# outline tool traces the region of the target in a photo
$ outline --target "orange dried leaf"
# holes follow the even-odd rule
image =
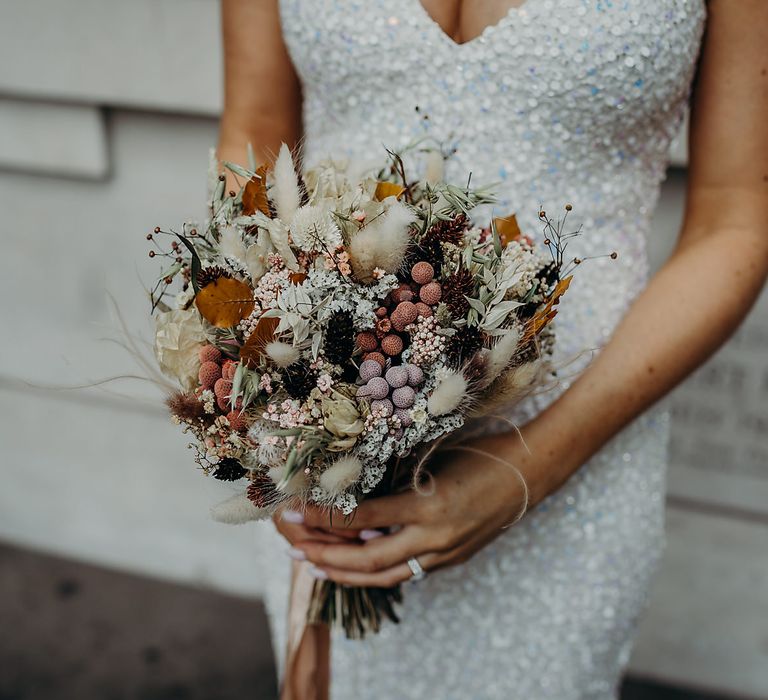
[[[562,296],[568,289],[572,280],[572,275],[559,281],[550,297],[550,301],[552,305],[557,304]]]
[[[301,272],[294,272],[289,275],[289,279],[291,283],[298,286],[302,284],[309,276],[305,273]]]
[[[572,280],[572,275],[559,281],[543,308],[535,315],[529,324],[526,332],[524,335],[524,340],[530,340],[534,337],[547,325],[554,319],[557,314],[557,309],[553,308],[559,303],[561,297],[568,289]]]
[[[221,328],[229,328],[235,326],[252,312],[255,304],[251,287],[242,281],[225,277],[221,277],[202,288],[195,297],[197,307],[203,317],[214,326]]]
[[[252,331],[244,345],[240,349],[240,358],[247,366],[252,368],[258,366],[259,359],[264,353],[266,345],[275,338],[275,330],[279,323],[279,319],[272,317],[261,317],[257,323],[256,328]]]
[[[251,215],[259,211],[270,217],[270,211],[266,187],[266,175],[268,168],[266,165],[262,165],[256,172],[255,176],[251,178],[245,186],[242,197],[243,214]]]
[[[388,197],[392,196],[399,198],[404,192],[406,188],[391,182],[380,181],[377,184],[374,196],[376,200],[381,201]]]
[[[516,240],[521,237],[522,233],[515,214],[505,217],[494,218],[493,223],[501,241],[502,247],[506,247],[510,242]]]

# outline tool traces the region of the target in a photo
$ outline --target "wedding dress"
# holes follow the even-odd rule
[[[571,221],[584,227],[568,252],[581,257],[617,252],[619,259],[601,258],[578,272],[559,314],[556,360],[563,367],[558,388],[515,409],[509,417],[522,424],[562,391],[603,343],[647,281],[645,239],[665,171],[669,147],[685,109],[705,21],[705,0],[529,0],[472,40],[460,46],[447,36],[416,0],[281,0],[282,30],[303,87],[306,164],[331,155],[381,161],[385,146],[395,150],[424,137],[456,151],[447,164],[447,176],[463,185],[470,170],[474,185],[497,183],[497,215],[516,211],[524,231],[539,236],[538,207],[554,215],[571,202]],[[559,490],[465,564],[433,573],[421,582],[405,585],[402,621],[361,642],[333,638],[331,695],[334,700],[496,700],[604,700],[613,699],[662,546],[668,421],[665,412],[656,409],[635,421],[588,462]],[[289,570],[284,543],[269,524],[259,527],[259,547],[264,557],[264,590],[279,656],[283,653]],[[505,424],[490,420],[477,428],[487,432],[507,428]]]

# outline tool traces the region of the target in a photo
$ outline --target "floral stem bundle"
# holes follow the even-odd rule
[[[163,371],[177,380],[180,388],[167,399],[171,415],[192,438],[197,463],[206,475],[242,486],[237,494],[213,509],[215,518],[232,524],[266,518],[282,507],[298,509],[310,504],[328,509],[329,518],[352,518],[359,501],[410,486],[431,445],[461,428],[469,417],[493,413],[502,405],[514,403],[544,382],[554,337],[550,323],[569,282],[564,222],[539,214],[546,234],[540,247],[521,232],[514,217],[473,222],[473,209],[494,201],[488,190],[408,179],[402,157],[392,153],[380,170],[356,175],[348,164],[329,160],[300,175],[285,145],[272,168],[223,163],[243,182],[238,192],[225,192],[224,176],[213,176],[205,225],[185,224],[180,231],[156,231],[148,236],[155,248],[149,254],[168,261],[149,297],[156,320],[156,355]],[[396,620],[400,589],[352,589],[318,581],[309,610],[310,621],[342,626],[350,638],[377,631],[384,619]]]

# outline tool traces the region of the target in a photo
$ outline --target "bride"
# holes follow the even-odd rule
[[[408,493],[364,502],[353,521],[331,530],[323,512],[286,512],[259,535],[265,556],[264,586],[278,645],[283,646],[290,559],[272,551],[313,563],[315,577],[359,586],[392,586],[425,569],[427,577],[406,588],[402,621],[363,641],[333,640],[331,693],[334,699],[613,699],[662,545],[668,416],[655,404],[723,342],[747,313],[768,274],[768,61],[763,32],[768,23],[768,2],[756,0],[223,0],[226,94],[218,156],[245,163],[248,142],[265,161],[282,143],[300,145],[306,165],[330,155],[359,158],[427,136],[454,153],[447,163],[447,180],[472,171],[474,184],[497,183],[500,216],[516,210],[524,230],[536,234],[538,207],[553,211],[569,201],[584,228],[579,257],[618,251],[618,260],[595,260],[565,298],[557,359],[564,368],[558,388],[515,409],[507,417],[522,428],[518,435],[499,420],[476,426],[466,443],[517,466],[530,492],[528,513],[510,528],[524,498],[522,485],[499,460],[459,451],[442,457],[431,497]],[[645,243],[666,166],[670,140],[678,129],[693,85],[690,160],[686,217],[673,256],[648,283]]]

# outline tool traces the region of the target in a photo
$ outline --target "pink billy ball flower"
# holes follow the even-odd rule
[[[222,354],[219,349],[212,345],[204,345],[199,352],[199,357],[201,364],[208,362],[219,363],[222,358]]]
[[[231,360],[226,360],[222,366],[222,372],[221,376],[225,379],[231,381],[233,380],[237,369],[238,363]]]
[[[383,377],[373,377],[365,385],[369,396],[375,400],[380,400],[388,397],[390,389],[388,382]]]
[[[365,331],[358,334],[356,338],[356,346],[365,352],[371,352],[377,350],[379,345],[378,340],[373,332]]]
[[[366,359],[360,364],[359,374],[360,378],[365,382],[369,381],[372,377],[380,377],[382,373],[382,365],[374,359]]]
[[[369,352],[364,355],[364,360],[369,360],[377,362],[383,369],[386,365],[386,358],[382,353],[378,352]]]
[[[403,366],[394,366],[387,370],[385,377],[385,379],[391,388],[396,389],[405,386],[408,382],[408,370]]]
[[[384,337],[381,342],[381,348],[383,353],[392,357],[399,355],[402,351],[404,346],[402,338],[397,335],[391,334]]]
[[[403,366],[406,370],[408,375],[408,384],[413,387],[420,385],[424,380],[424,374],[422,369],[416,365],[412,364],[407,364]]]
[[[415,392],[413,388],[409,386],[404,386],[394,390],[392,394],[392,401],[397,408],[405,409],[411,407],[415,400]]]
[[[398,288],[397,288],[390,293],[390,297],[393,303],[397,304],[406,301],[412,301],[414,297],[414,293],[410,286],[405,283],[401,283]]]
[[[423,302],[420,301],[415,303],[417,313],[417,317],[420,316],[426,318],[433,316],[432,308]]]
[[[242,413],[236,410],[232,410],[226,416],[232,430],[236,432],[242,432],[247,426],[245,419]]]
[[[392,326],[399,331],[403,331],[407,325],[414,322],[417,318],[418,314],[416,306],[412,301],[402,301],[397,306],[391,315]]]
[[[370,389],[368,384],[364,384],[357,389],[356,396],[358,398],[366,398],[370,397]]]
[[[415,282],[420,285],[424,285],[430,282],[434,279],[434,268],[429,262],[423,261],[415,264],[411,271],[411,276],[414,281]]]
[[[442,297],[442,289],[439,283],[435,282],[430,282],[421,287],[419,294],[421,301],[430,306],[434,306],[438,304]]]
[[[392,402],[389,399],[386,398],[378,400],[371,401],[371,410],[382,417],[387,418],[393,415],[394,409]]]
[[[233,386],[231,381],[220,378],[214,383],[214,393],[216,397],[217,404],[221,410],[228,410],[230,406],[230,399]]]
[[[400,421],[400,423],[403,428],[406,428],[413,424],[413,420],[408,410],[400,408],[396,408],[394,414]]]
[[[200,383],[204,389],[209,389],[213,387],[217,380],[221,379],[222,373],[222,368],[216,363],[212,361],[204,361],[199,370],[198,376]]]

